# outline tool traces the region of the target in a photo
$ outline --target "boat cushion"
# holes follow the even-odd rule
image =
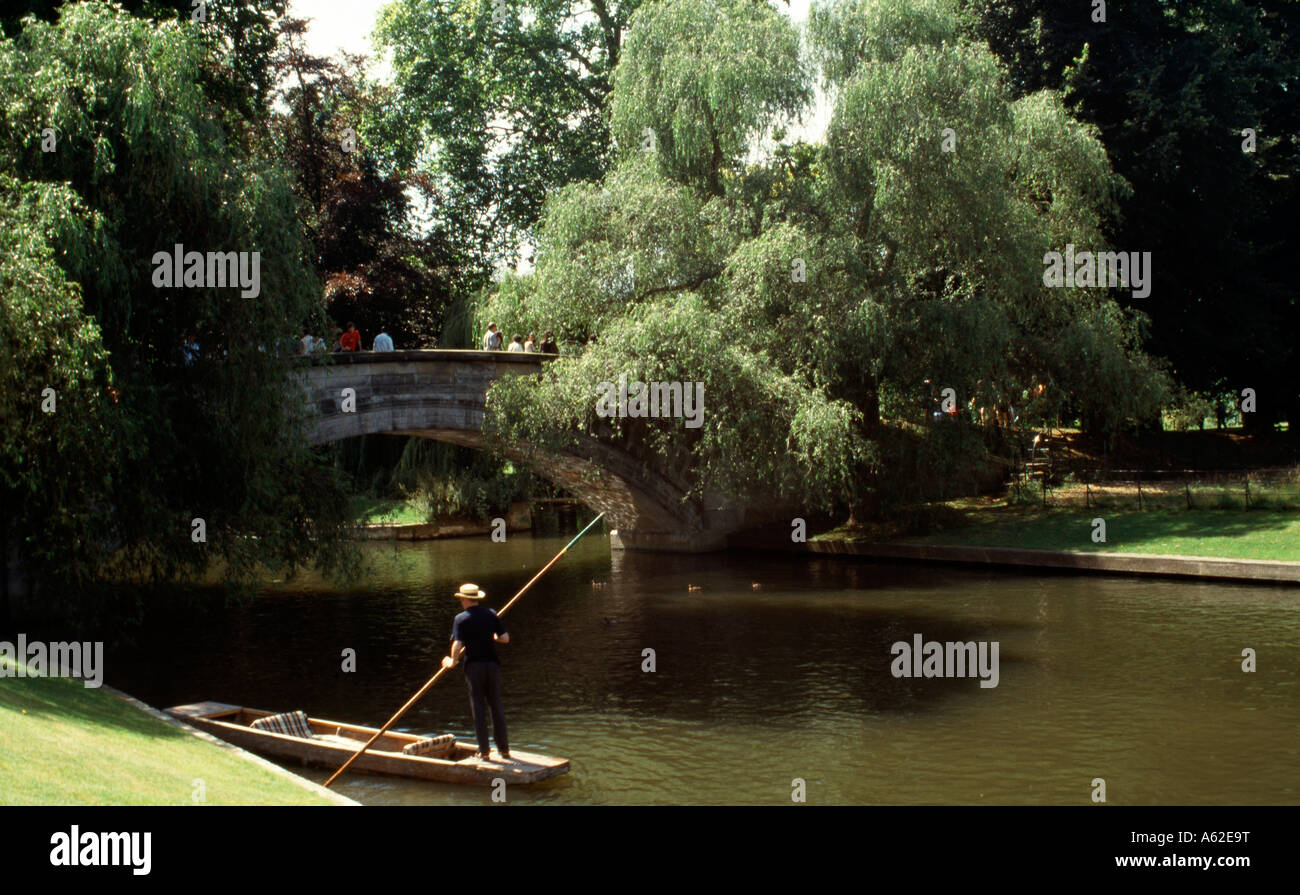
[[[403,748],[403,753],[410,755],[419,755],[448,750],[455,742],[455,734],[445,734],[435,737],[426,737],[409,744]]]
[[[306,713],[302,711],[293,711],[267,716],[253,721],[250,726],[254,729],[303,738],[311,738],[313,734]]]

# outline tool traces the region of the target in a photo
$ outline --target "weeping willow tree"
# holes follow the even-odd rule
[[[536,269],[507,277],[476,308],[476,329],[493,319],[511,330],[553,330],[584,353],[550,365],[543,379],[506,378],[489,392],[490,422],[503,439],[564,448],[587,436],[625,445],[666,470],[687,471],[697,495],[712,491],[832,508],[909,490],[936,393],[949,387],[963,408],[1015,406],[1023,421],[1076,416],[1107,433],[1147,416],[1166,392],[1166,376],[1140,349],[1142,318],[1121,311],[1105,289],[1050,289],[1043,285],[1043,255],[1068,243],[1102,248],[1101,228],[1123,188],[1093,130],[1072,119],[1055,93],[1039,92],[1013,101],[1000,64],[984,45],[962,37],[952,5],[944,0],[848,0],[814,5],[804,53],[795,27],[778,10],[745,0],[682,0],[645,5],[634,15],[614,79],[610,116],[619,157],[601,182],[569,185],[550,197],[541,222]],[[687,428],[681,419],[610,418],[598,412],[599,386],[622,375],[630,381],[703,381],[706,410],[701,428]],[[825,140],[812,145],[787,139],[790,122],[809,111],[817,74],[835,105]],[[954,465],[964,447],[949,438],[936,462]]]
[[[282,348],[298,327],[320,312],[320,293],[286,173],[249,154],[251,139],[215,107],[202,88],[210,59],[189,22],[155,24],[98,2],[65,6],[56,24],[29,21],[18,37],[0,42],[0,133],[0,163],[6,216],[22,222],[25,251],[6,261],[2,290],[5,336],[26,344],[0,355],[0,375],[5,380],[4,480],[8,541],[50,593],[75,597],[99,579],[104,550],[114,553],[113,571],[156,581],[197,574],[219,558],[231,583],[248,582],[259,564],[292,569],[314,560],[331,569],[351,555],[340,539],[347,509],[342,485],[328,463],[305,447],[302,403],[289,388]],[[155,254],[183,251],[260,253],[260,284],[253,291],[212,284],[182,288],[155,287]],[[45,387],[61,392],[56,413],[36,415]]]

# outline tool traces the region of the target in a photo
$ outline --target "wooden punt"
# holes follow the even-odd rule
[[[424,737],[390,730],[351,765],[350,770],[453,783],[491,785],[498,777],[510,784],[533,783],[569,772],[570,760],[511,749],[511,759],[486,761],[475,758],[477,747],[457,740],[444,752],[416,756],[402,753],[403,747]],[[274,713],[208,701],[165,709],[170,715],[224,740],[251,751],[336,770],[378,731],[374,729],[330,720],[308,718],[313,734],[311,739],[250,728],[251,722]]]

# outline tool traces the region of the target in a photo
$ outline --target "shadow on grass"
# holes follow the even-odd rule
[[[98,727],[108,727],[158,738],[183,738],[186,733],[144,713],[108,692],[98,688],[86,688],[80,680],[46,677],[0,678],[0,705],[37,718],[55,716]]]

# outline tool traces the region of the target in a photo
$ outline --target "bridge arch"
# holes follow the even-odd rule
[[[309,441],[315,445],[366,434],[414,435],[482,450],[486,392],[493,381],[504,375],[540,373],[555,357],[533,353],[439,349],[409,351],[336,353],[301,363],[298,375],[311,406]],[[621,549],[702,552],[723,548],[727,534],[739,527],[742,512],[720,505],[711,509],[687,498],[685,482],[647,471],[640,459],[590,438],[574,452],[557,454],[519,449],[510,456],[569,491],[610,520],[612,546]],[[352,389],[348,410],[344,411],[345,389]]]

